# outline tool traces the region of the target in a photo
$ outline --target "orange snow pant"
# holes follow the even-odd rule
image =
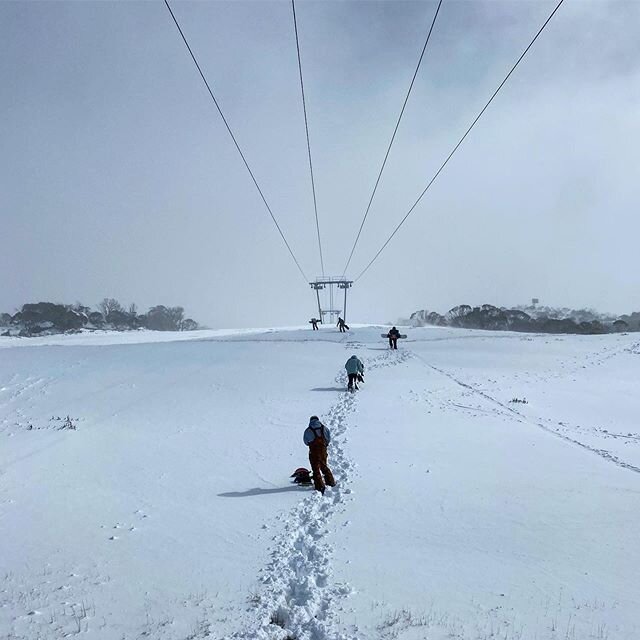
[[[318,438],[309,445],[309,459],[313,475],[314,485],[315,489],[324,493],[325,483],[329,486],[335,486],[335,480],[331,471],[327,463],[327,447],[323,439]]]

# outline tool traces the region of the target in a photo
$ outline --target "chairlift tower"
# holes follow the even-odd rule
[[[327,277],[323,276],[318,278],[314,281],[309,283],[311,287],[316,293],[320,323],[324,324],[325,316],[329,316],[329,321],[334,322],[339,317],[342,311],[342,317],[346,322],[347,298],[347,291],[353,285],[353,281],[347,280],[343,277]],[[344,290],[344,302],[342,310],[334,308],[334,294],[338,295],[339,291],[334,292],[334,288],[340,289]],[[328,290],[328,307],[321,305],[320,290]],[[325,296],[325,303],[327,302]]]

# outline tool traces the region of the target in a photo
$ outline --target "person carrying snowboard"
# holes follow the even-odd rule
[[[387,336],[389,340],[389,348],[397,350],[397,341],[400,336],[400,333],[395,326],[388,332]]]
[[[313,475],[314,489],[324,494],[325,490],[325,485],[332,487],[336,484],[332,473],[327,463],[328,454],[327,449],[331,439],[331,435],[329,429],[321,423],[317,416],[311,416],[308,426],[304,432],[303,437],[304,442],[309,448],[309,459]]]
[[[338,321],[336,326],[338,327],[340,332],[346,332],[349,328],[345,321],[340,317],[338,317]]]
[[[308,322],[312,324],[312,328],[315,332],[315,330],[319,330],[318,327],[318,320],[315,318],[313,318]]]
[[[358,358],[356,355],[352,355],[344,365],[348,375],[348,390],[350,391],[359,389],[357,384],[358,380],[358,376],[362,377],[364,373],[364,365]]]

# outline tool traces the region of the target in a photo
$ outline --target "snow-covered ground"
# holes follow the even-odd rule
[[[230,638],[318,640],[342,638],[374,639],[631,640],[640,639],[640,341],[636,335],[544,336],[428,328],[411,329],[397,352],[388,351],[379,327],[354,327],[349,334],[298,329],[225,332],[102,334],[0,340],[0,638],[51,639],[73,635],[100,640]],[[311,414],[318,414],[334,433],[329,459],[339,484],[324,495],[289,484],[292,470],[308,464],[301,436]],[[366,383],[356,396],[344,393],[343,362],[354,352],[366,363]]]

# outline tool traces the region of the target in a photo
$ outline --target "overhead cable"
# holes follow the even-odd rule
[[[239,145],[233,132],[195,56],[176,17],[169,4],[168,0],[163,0],[173,20],[206,87],[212,99],[237,150],[240,155],[249,174],[281,237],[297,267],[305,281],[309,282],[290,246],[285,237],[283,232],[256,179],[253,172],[250,167],[242,150]]]
[[[419,70],[427,47],[443,0],[439,0],[434,16],[429,29],[415,70],[408,90],[387,149],[365,212],[347,262],[343,270],[344,275],[350,263],[353,256],[360,237],[384,170],[390,151],[394,141],[402,118],[410,95]]]
[[[522,60],[546,27],[565,0],[559,0],[553,11],[545,21],[532,40],[526,48],[480,112],[476,117],[424,189],[420,195],[385,242],[372,259],[357,277],[355,281],[360,279],[372,265],[399,230],[420,201],[432,185],[453,156],[476,124]]]
[[[297,22],[296,17],[295,4],[294,0],[291,0],[292,4],[293,18],[296,43],[297,56],[303,108],[308,156],[309,167],[310,171],[315,219],[320,260],[322,274],[324,278],[325,273],[319,224],[315,184],[310,144],[309,131],[303,78],[301,60]]]

